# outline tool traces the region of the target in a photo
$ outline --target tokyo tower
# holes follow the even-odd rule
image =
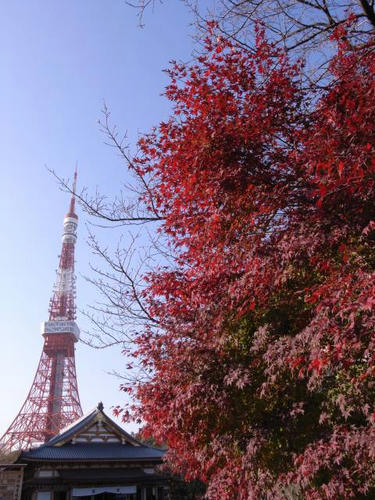
[[[63,225],[62,248],[57,272],[57,276],[49,306],[49,320],[42,324],[42,334],[44,338],[44,344],[38,367],[29,393],[20,411],[8,429],[0,440],[0,452],[5,453],[19,449],[26,449],[35,444],[47,441],[67,425],[74,421],[82,415],[76,376],[75,359],[75,344],[79,339],[79,329],[76,323],[74,259],[74,255],[78,218],[75,212],[75,194],[77,175],[75,170],[69,211],[65,217]]]

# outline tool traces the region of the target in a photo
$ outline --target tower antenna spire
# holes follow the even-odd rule
[[[69,212],[70,215],[75,214],[75,202],[76,194],[77,174],[77,162],[76,164],[73,178],[72,191],[72,196],[71,196]]]

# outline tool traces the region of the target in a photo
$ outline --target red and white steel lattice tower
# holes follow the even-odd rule
[[[28,395],[20,411],[8,429],[0,440],[0,452],[4,453],[18,449],[26,449],[35,444],[45,442],[67,425],[74,421],[82,415],[76,376],[75,359],[75,344],[79,339],[79,329],[76,323],[74,259],[74,255],[78,218],[75,212],[75,195],[77,172],[74,173],[73,191],[69,211],[64,219],[64,230],[62,240],[62,247],[56,281],[49,307],[49,321],[44,322],[42,326],[42,334],[44,338],[43,349],[35,377]]]

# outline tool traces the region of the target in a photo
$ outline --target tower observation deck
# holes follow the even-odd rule
[[[75,171],[69,210],[64,219],[63,226],[62,247],[56,279],[49,307],[49,319],[42,324],[42,334],[44,338],[44,343],[38,367],[30,390],[25,401],[16,417],[0,440],[0,454],[19,449],[26,449],[49,440],[63,428],[74,421],[82,415],[82,411],[79,397],[75,364],[75,344],[79,339],[80,332],[76,323],[74,257],[75,246],[77,235],[78,218],[75,212],[75,198],[77,171]]]

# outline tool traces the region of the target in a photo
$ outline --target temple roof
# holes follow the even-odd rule
[[[136,447],[128,444],[114,443],[102,444],[104,443],[77,443],[75,444],[66,444],[60,447],[43,445],[28,452],[22,453],[22,461],[37,460],[66,461],[74,460],[113,460],[120,461],[124,460],[147,461],[157,459],[161,459],[166,451],[141,445]]]
[[[75,461],[79,460],[102,461],[144,461],[161,462],[165,450],[146,446],[129,434],[105,414],[103,410],[103,406],[100,402],[98,407],[71,424],[47,442],[41,445],[21,454],[22,461]]]

